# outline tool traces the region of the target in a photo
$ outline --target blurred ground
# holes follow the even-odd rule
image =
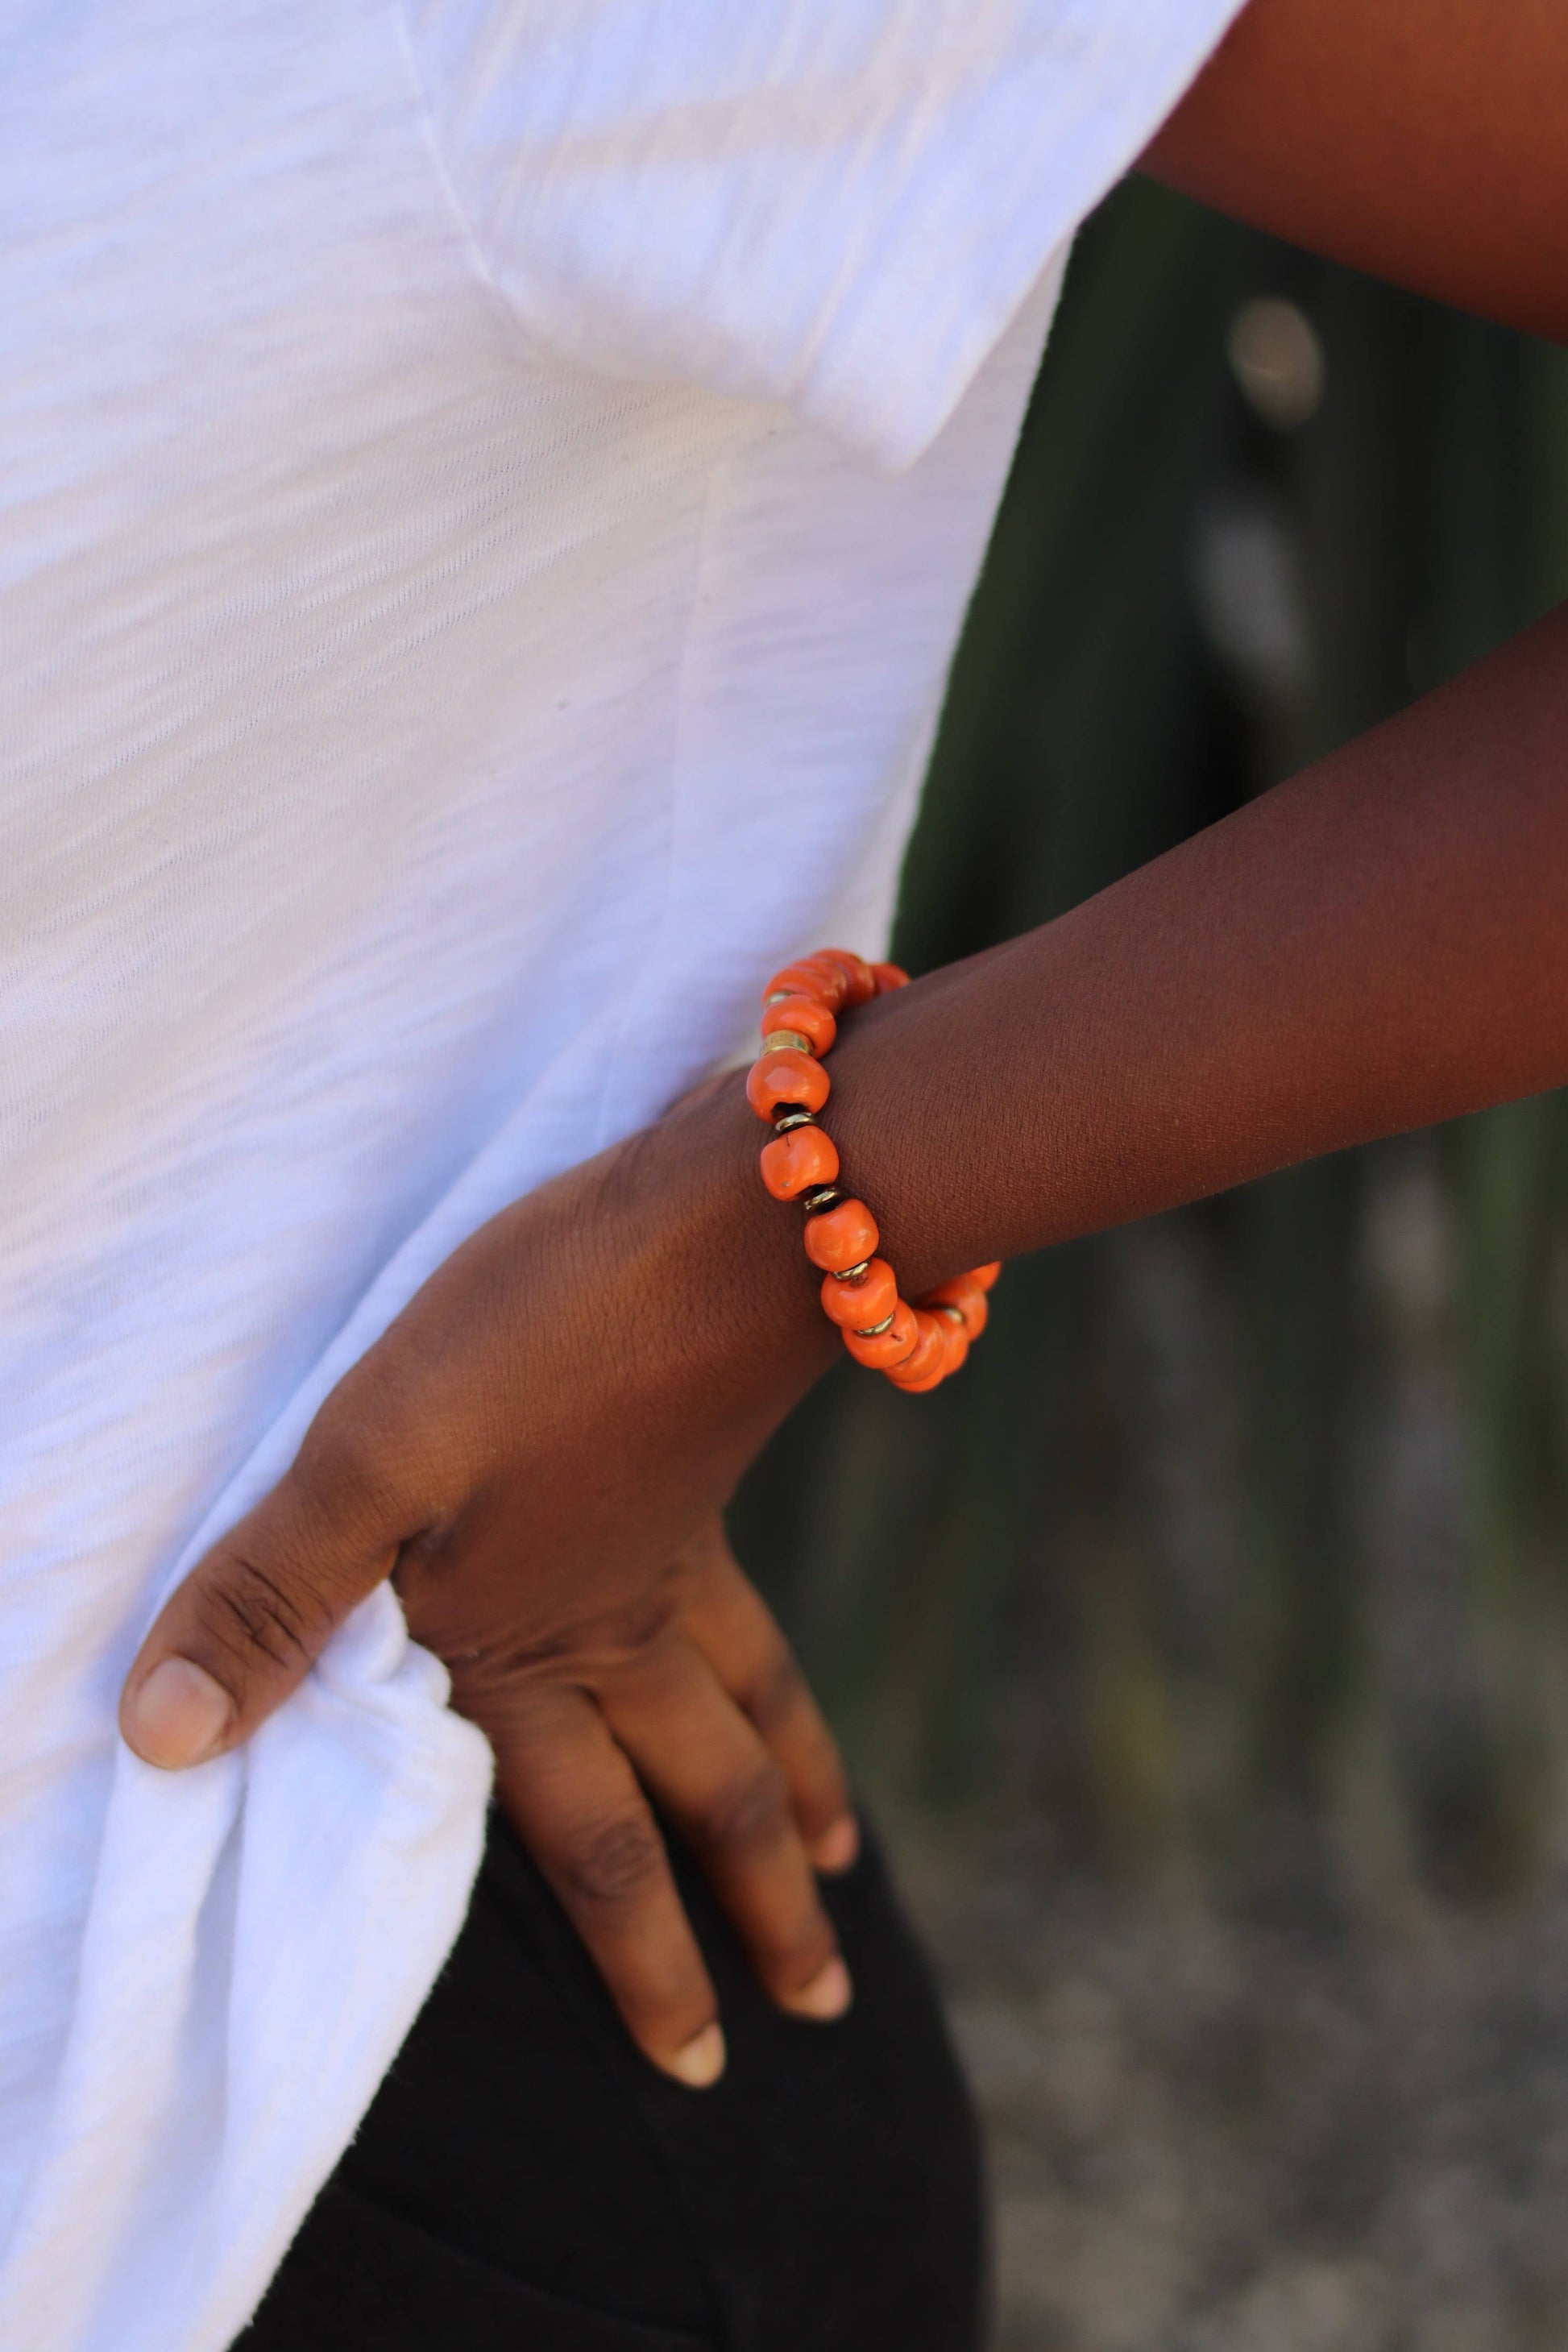
[[[999,2295],[998,2347],[1005,2352],[1556,2352],[1568,2337],[1568,1878],[1562,1871],[1527,1904],[1463,1918],[1426,1907],[1272,1921],[1221,1913],[1189,1885],[1128,1888],[1062,1875],[1024,1825],[910,1852],[910,1885],[950,1985],[958,2034],[985,2119],[993,2172]]]

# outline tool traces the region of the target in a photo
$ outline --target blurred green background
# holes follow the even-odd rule
[[[952,1989],[991,2118],[1003,2209],[1002,2341],[1079,2352],[1108,2347],[1499,2347],[1568,2341],[1568,2274],[1555,2251],[1568,2164],[1568,1895],[1561,1898],[1568,1753],[1568,1102],[1555,1096],[1316,1165],[1010,1268],[965,1377],[917,1406],[846,1368],[807,1401],[752,1473],[732,1513],[738,1545],[780,1609],[904,1858]],[[895,953],[918,971],[1047,919],[1437,683],[1568,593],[1568,357],[1397,294],[1129,181],[1083,234],[959,656],[905,881]],[[1172,2166],[1231,2167],[1247,2224],[1204,2218],[1181,2183],[1141,2222],[1126,2202],[1149,2134],[1122,2096],[1137,2070],[1163,2084]],[[1082,1989],[1120,2055],[1064,2125],[1060,2069],[1093,2038],[1062,1987]],[[1304,2068],[1340,2065],[1345,2097],[1297,2150]],[[1458,2116],[1464,2162],[1429,2149],[1432,2112]],[[1295,2048],[1314,2000],[1340,2019],[1339,2038]],[[1319,2187],[1359,2180],[1343,2212]]]

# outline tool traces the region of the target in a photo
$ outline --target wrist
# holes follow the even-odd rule
[[[767,1132],[746,1098],[744,1072],[711,1079],[605,1156],[601,1225],[609,1260],[632,1275],[632,1313],[657,1311],[678,1324],[669,1339],[709,1412],[762,1421],[758,1440],[843,1352],[843,1341],[823,1311],[823,1275],[805,1254],[800,1209],[768,1195],[757,1164]],[[844,1016],[832,1052],[832,1095],[821,1122],[841,1156],[840,1185],[869,1206],[880,1233],[876,1253],[893,1265],[902,1295],[914,1299],[989,1257],[984,1170],[952,1150],[972,1061],[963,1006],[945,971],[915,987],[900,988]]]
[[[983,1166],[984,1140],[962,1117],[973,1055],[973,1040],[945,971],[882,996],[847,1015],[831,1054],[832,1096],[821,1118],[840,1156],[840,1185],[868,1203],[879,1229],[879,1253],[895,1267],[902,1295],[913,1298],[1000,1254],[989,1213],[991,1187]]]
[[[658,1121],[605,1154],[603,1207],[620,1262],[638,1264],[638,1292],[679,1322],[679,1345],[732,1408],[766,1413],[771,1427],[836,1359],[835,1335],[819,1311],[817,1276],[801,1249],[798,1221],[768,1197],[757,1173],[758,1124],[744,1097],[744,1072],[725,1074],[689,1094]]]
[[[961,1368],[988,1319],[985,1295],[1001,1270],[999,1261],[961,1265],[956,1276],[913,1286],[889,1263],[881,1225],[843,1159],[835,1137],[818,1123],[835,1087],[823,1064],[852,1013],[906,991],[909,978],[896,964],[868,962],[851,950],[827,947],[782,967],[765,982],[760,1024],[761,1047],[746,1078],[748,1106],[773,1133],[760,1152],[759,1171],[769,1194],[803,1210],[805,1255],[822,1274],[818,1300],[852,1358],[910,1393],[927,1393]],[[954,1244],[949,1218],[931,1220],[923,1252],[904,1254],[935,1271]],[[906,1242],[912,1238],[915,1224],[907,1215],[901,1226]]]

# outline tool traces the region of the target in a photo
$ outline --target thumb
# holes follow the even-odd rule
[[[328,1434],[319,1420],[286,1476],[197,1563],[161,1611],[125,1680],[120,1705],[120,1728],[128,1745],[150,1764],[174,1769],[203,1762],[242,1743],[302,1681],[332,1632],[392,1570],[403,1542],[418,1528],[402,1524],[408,1512],[343,1441]]]

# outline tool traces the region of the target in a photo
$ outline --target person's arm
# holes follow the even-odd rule
[[[126,1735],[154,1762],[186,1762],[239,1743],[289,1692],[355,1601],[393,1570],[414,1632],[452,1667],[456,1700],[492,1738],[502,1799],[576,1920],[644,2049],[691,2080],[713,2065],[713,1993],[680,1911],[639,1778],[693,1840],[777,1998],[829,2015],[846,1992],[807,1864],[848,1858],[843,1775],[775,1631],[712,1538],[712,1514],[769,1429],[837,1352],[793,1213],[765,1197],[755,1166],[763,1132],[733,1079],[494,1220],[452,1257],[323,1406],[292,1473],[190,1576],[154,1625],[127,1682]],[[871,1004],[843,1024],[826,1120],[909,1294],[961,1270],[1182,1202],[1301,1158],[1568,1081],[1568,615],[1557,614],[1450,687],[1047,926]],[[173,1706],[142,1704],[150,1674],[174,1660],[175,1688]]]
[[[188,1762],[238,1744],[294,1686],[357,1598],[394,1570],[413,1630],[450,1664],[456,1699],[492,1738],[502,1798],[578,1922],[642,2047],[691,2080],[712,2066],[713,1994],[680,1912],[644,1793],[650,1789],[691,1837],[776,1996],[825,2015],[844,1994],[806,1864],[847,1855],[842,1775],[779,1640],[713,1550],[712,1514],[766,1433],[836,1353],[792,1213],[765,1198],[755,1170],[761,1130],[732,1082],[500,1216],[450,1259],[322,1408],[293,1472],[189,1577],[154,1624],[128,1677],[121,1720],[131,1743],[157,1763]],[[908,1294],[966,1267],[1177,1204],[1300,1159],[1568,1081],[1568,617],[1558,614],[1441,692],[1046,928],[867,1007],[835,1047],[828,1124]],[[1564,32],[1554,10],[1431,0],[1258,0],[1152,158],[1169,175],[1289,234],[1518,323],[1559,332],[1568,319],[1564,157],[1542,128],[1541,87],[1561,89]],[[1534,158],[1495,157],[1507,202],[1474,186],[1469,131],[1428,139],[1389,57],[1406,42],[1438,47],[1447,26],[1456,51],[1431,69],[1478,125],[1504,123],[1518,84]],[[1291,38],[1326,45],[1295,72]],[[1268,91],[1279,121],[1244,119]]]
[[[1251,0],[1207,68],[1142,157],[1143,169],[1181,191],[1286,239],[1390,281],[1552,341],[1568,341],[1568,10],[1557,0]]]
[[[1048,925],[867,1008],[835,1050],[829,1122],[851,1178],[875,1205],[890,1260],[914,1290],[984,1259],[1014,1255],[1192,1200],[1298,1160],[1568,1082],[1568,608],[1418,704]]]

